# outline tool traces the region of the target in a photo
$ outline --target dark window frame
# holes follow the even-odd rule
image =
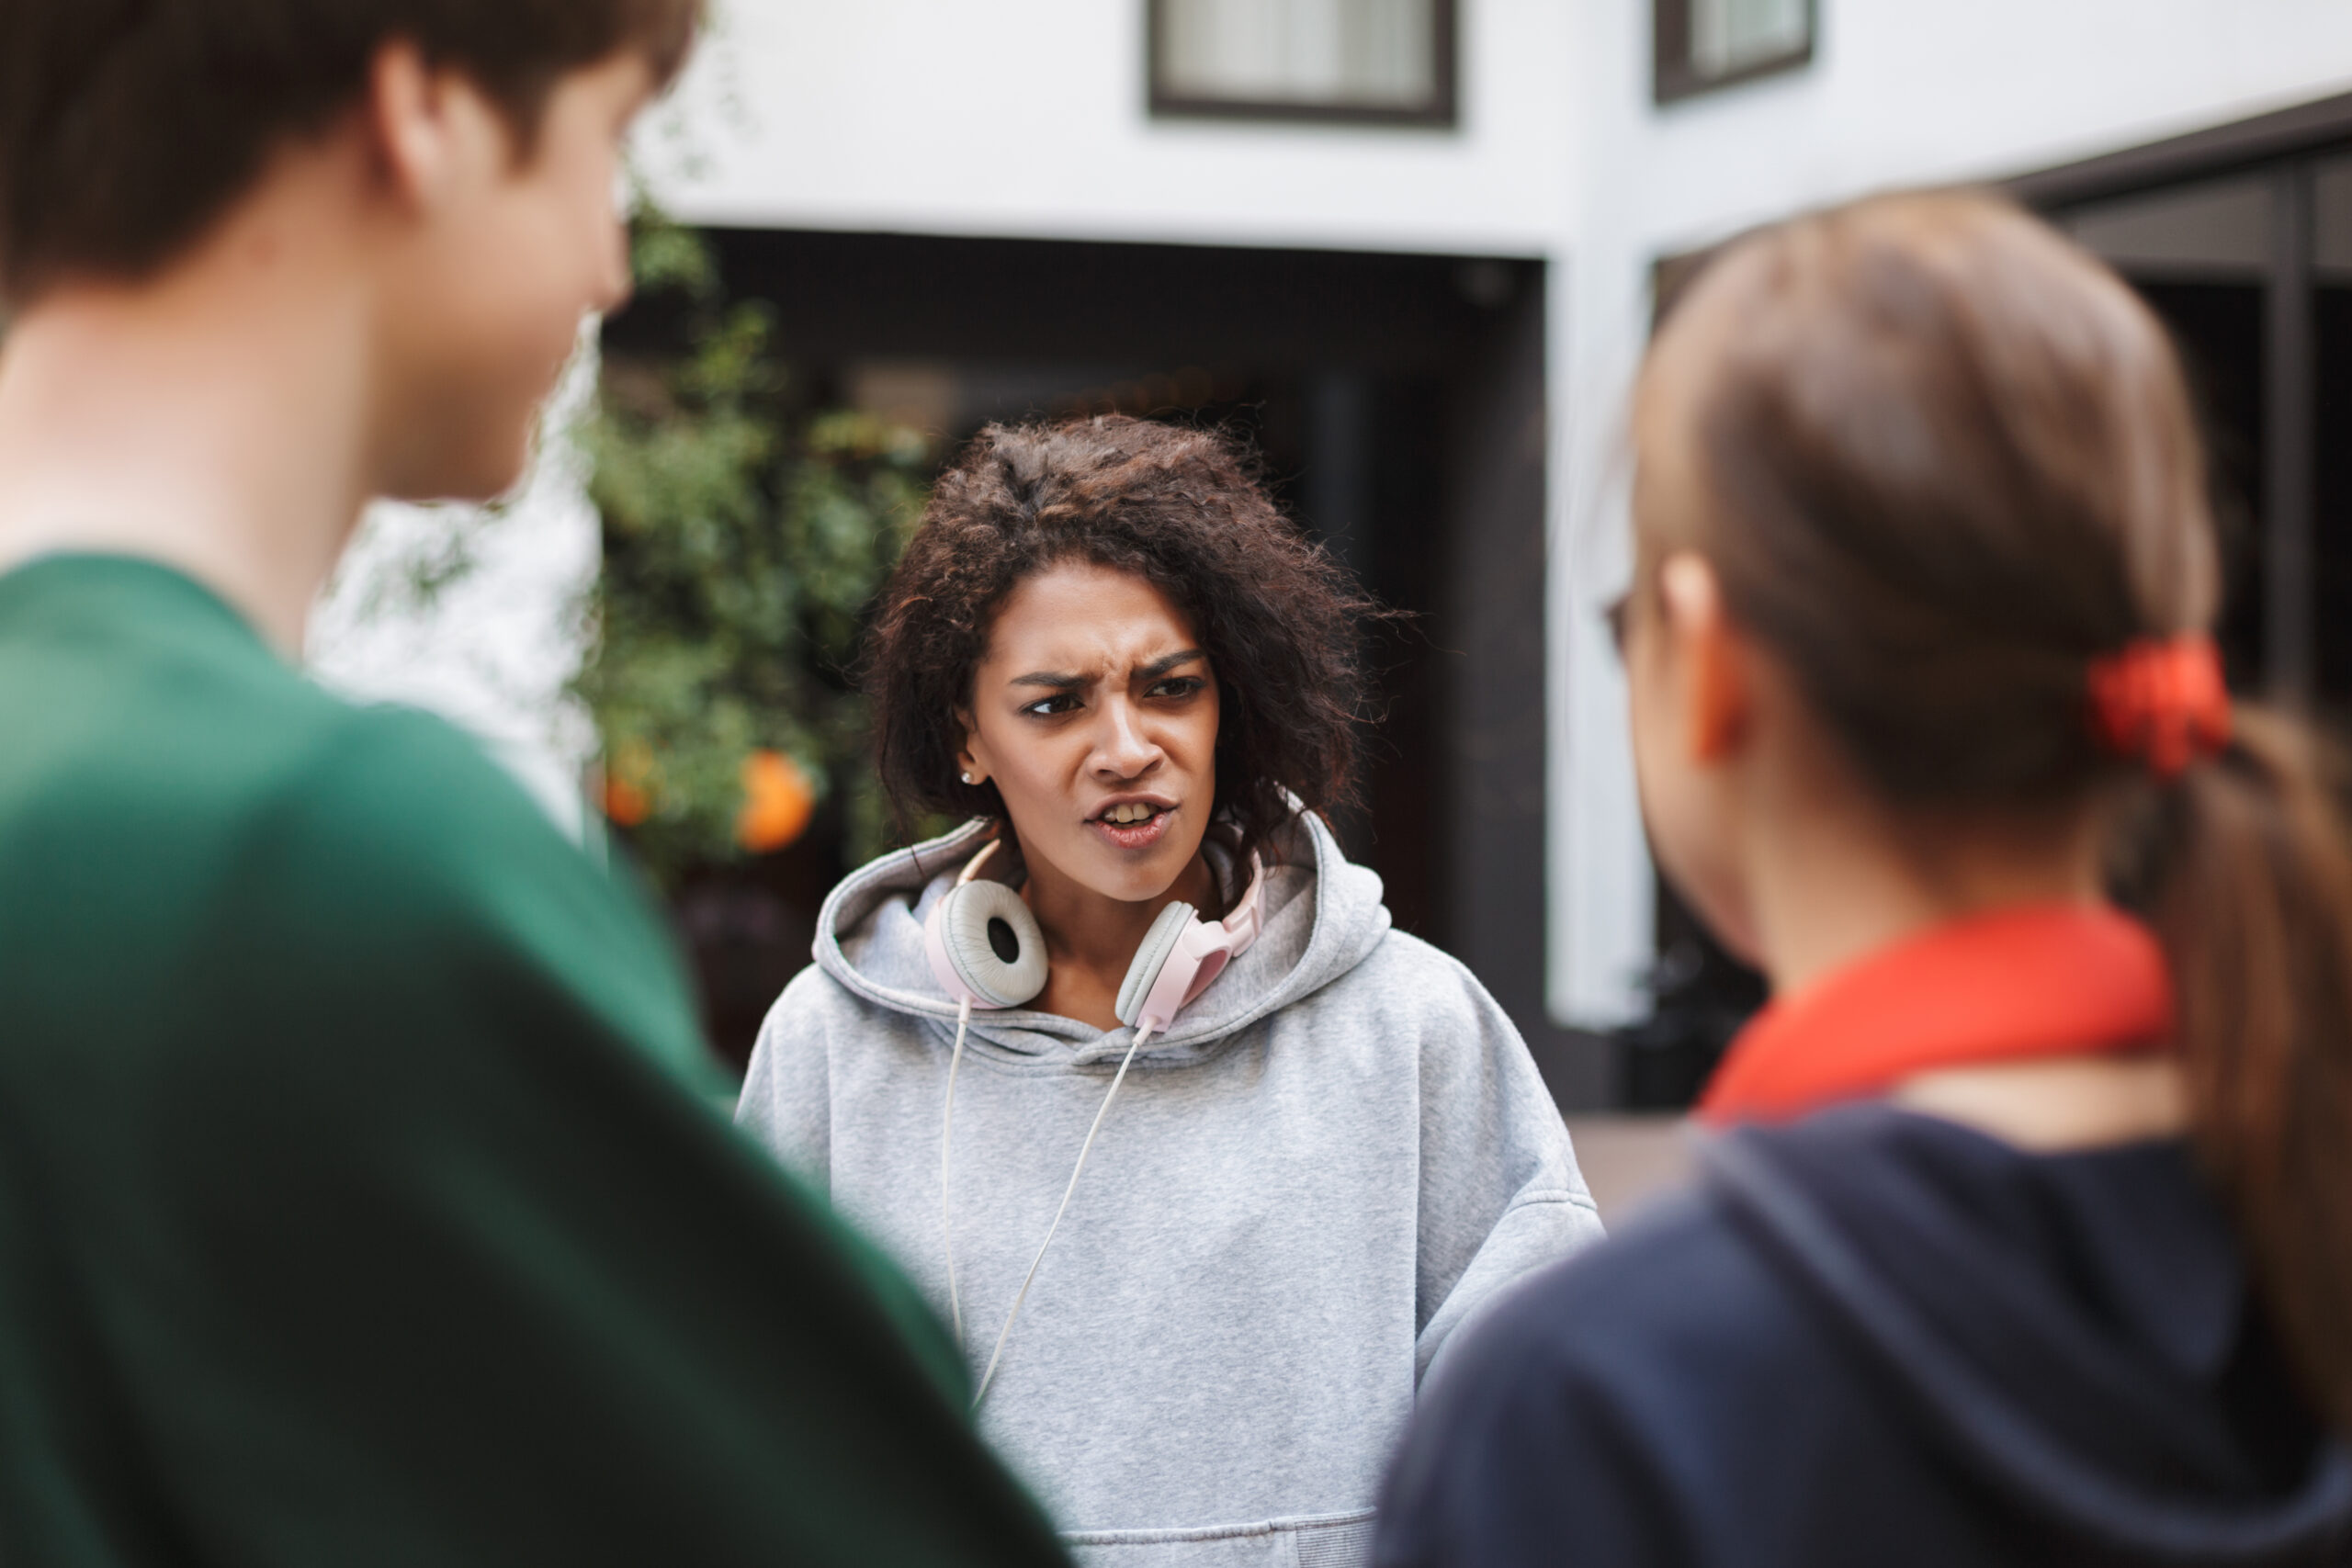
[[[2352,141],[2352,93],[2345,93],[2099,156],[2028,173],[1997,183],[1999,187],[2025,205],[2044,212],[2225,175],[2284,158],[2319,154]]]
[[[1664,106],[1809,67],[1815,60],[1820,27],[1820,0],[1805,0],[1805,38],[1802,48],[1756,62],[1721,76],[1702,76],[1690,62],[1690,0],[1653,0],[1653,95],[1656,104]]]
[[[1149,113],[1153,118],[1350,125],[1451,130],[1459,126],[1460,92],[1459,0],[1432,0],[1432,63],[1437,96],[1429,107],[1417,108],[1197,96],[1168,91],[1162,87],[1162,56],[1168,0],[1147,0],[1146,84]]]

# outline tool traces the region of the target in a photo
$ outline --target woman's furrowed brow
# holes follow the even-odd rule
[[[1206,659],[1204,649],[1190,649],[1164,656],[1140,667],[1135,672],[1136,678],[1148,681],[1167,673],[1187,663]]]
[[[1034,687],[1057,691],[1078,689],[1090,683],[1096,677],[1079,674],[1037,671],[1010,678],[1006,684],[1022,687]],[[1205,660],[1204,649],[1189,649],[1165,655],[1136,668],[1132,678],[1147,681],[1161,676],[1187,663]]]

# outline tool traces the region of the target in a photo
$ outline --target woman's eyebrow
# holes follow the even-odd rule
[[[1037,687],[1056,691],[1074,690],[1088,685],[1093,677],[1040,671],[1012,677],[1007,683],[1013,686]],[[1205,651],[1198,649],[1189,649],[1163,656],[1136,669],[1132,678],[1146,681],[1154,679],[1187,663],[1206,659]]]
[[[1198,649],[1191,649],[1167,655],[1140,667],[1135,672],[1135,678],[1147,681],[1154,679],[1187,663],[1206,659],[1204,651]]]

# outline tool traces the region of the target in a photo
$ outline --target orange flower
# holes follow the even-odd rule
[[[741,775],[746,799],[736,824],[736,838],[742,847],[754,853],[769,853],[787,847],[804,834],[812,814],[815,794],[810,779],[790,757],[773,750],[752,751],[743,764]]]

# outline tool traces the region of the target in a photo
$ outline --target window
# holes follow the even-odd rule
[[[1816,28],[1816,0],[1655,0],[1654,25],[1656,101],[1665,103],[1809,64],[1813,56]]]
[[[1456,120],[1455,0],[1148,0],[1150,107],[1158,116],[1322,120],[1449,127]]]

